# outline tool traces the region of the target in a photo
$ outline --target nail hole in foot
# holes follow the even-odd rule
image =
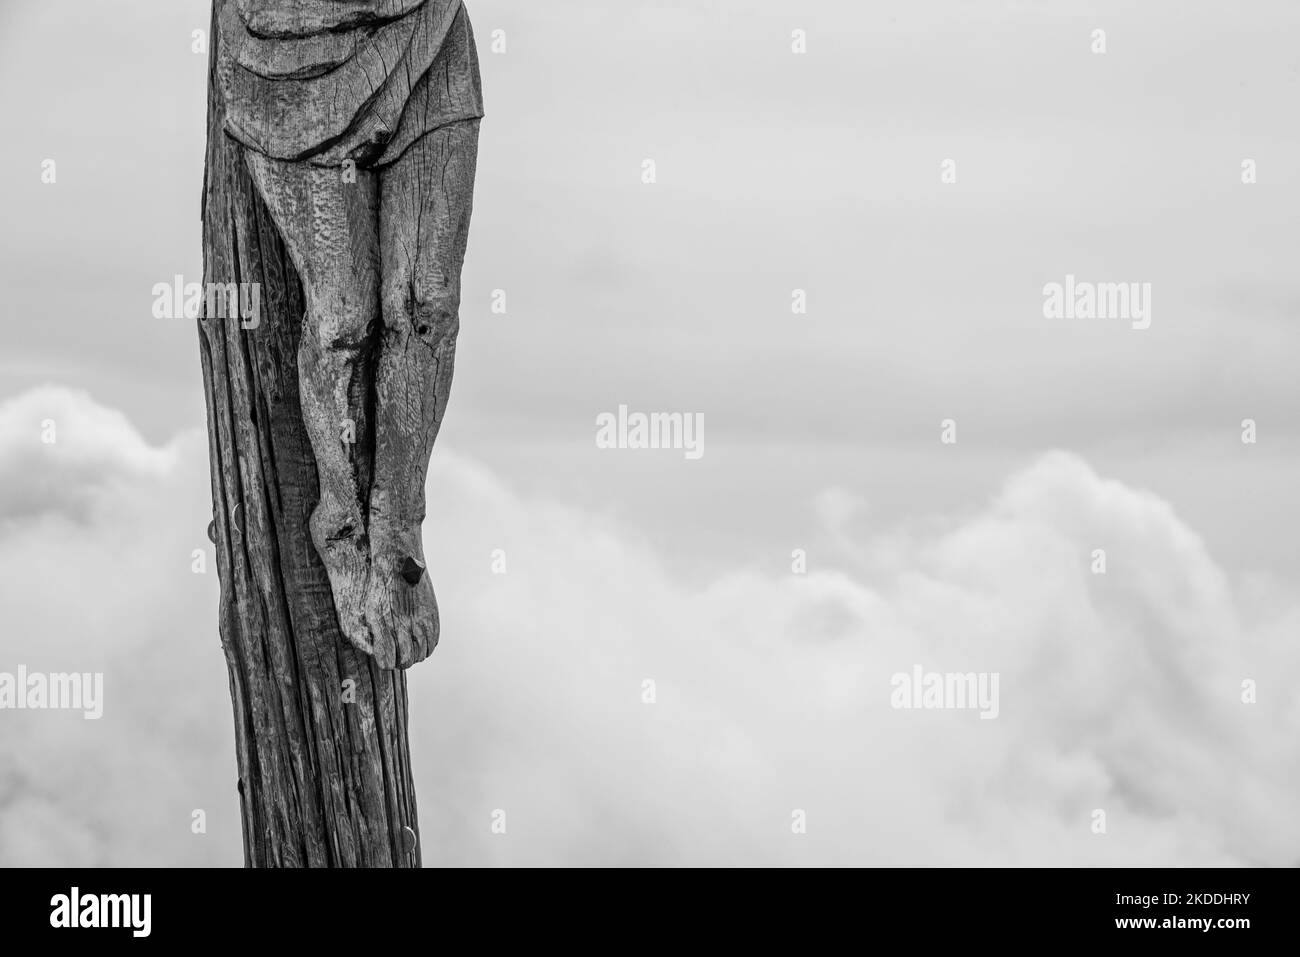
[[[425,565],[414,557],[408,556],[400,563],[399,571],[403,579],[410,585],[415,585],[419,583],[425,571]]]

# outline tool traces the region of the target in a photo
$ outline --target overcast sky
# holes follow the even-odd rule
[[[453,400],[434,456],[427,549],[444,614],[443,646],[412,674],[413,743],[432,863],[1297,863],[1300,829],[1285,810],[1300,781],[1295,741],[1300,425],[1297,421],[1300,8],[1290,2],[889,2],[471,0],[486,100]],[[216,637],[216,576],[190,573],[210,508],[200,371],[193,322],[153,318],[153,284],[201,277],[200,212],[207,57],[190,51],[210,9],[203,0],[0,0],[0,528],[0,594],[9,619],[0,668],[105,670],[105,719],[0,712],[0,863],[238,862],[229,701]],[[953,667],[1003,673],[999,720],[891,710],[889,674]],[[706,453],[596,449],[595,416],[618,407],[703,413]],[[1151,325],[1043,317],[1044,283],[1085,280],[1151,284]],[[508,839],[495,841],[485,823],[492,808],[519,809]],[[69,422],[54,453],[38,441],[44,418]],[[1238,701],[1245,677],[1273,682],[1254,707]],[[791,843],[790,808],[809,808],[807,841]],[[1114,808],[1107,837],[1088,831],[1089,811]],[[192,807],[210,808],[210,834],[190,838]],[[657,678],[660,703],[640,704],[643,678]],[[1111,557],[1104,580],[1087,566],[1099,546]],[[492,548],[510,555],[508,575],[490,574]],[[795,548],[808,550],[809,574],[791,574]],[[957,444],[939,442],[943,419],[956,420]],[[807,290],[807,314],[791,313],[793,289]],[[792,30],[806,30],[807,53],[792,53]]]

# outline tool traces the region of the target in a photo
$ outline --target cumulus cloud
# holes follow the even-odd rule
[[[164,478],[176,467],[176,449],[156,449],[148,445],[122,413],[97,404],[83,391],[47,386],[29,391],[0,404],[0,521],[37,515],[51,510],[85,519],[85,510],[102,499],[102,493],[115,483]]]
[[[1198,538],[1158,496],[1102,478],[1076,456],[1054,451],[1024,464],[985,507],[917,527],[879,527],[851,490],[828,490],[814,510],[821,523],[843,522],[855,546],[797,576],[742,567],[708,582],[687,581],[630,530],[580,508],[520,496],[482,464],[439,448],[430,476],[426,550],[443,611],[443,644],[411,674],[412,743],[428,864],[1291,864],[1300,858],[1300,829],[1286,812],[1300,776],[1291,748],[1300,718],[1278,679],[1300,663],[1286,637],[1300,621],[1295,597],[1270,581],[1233,582]],[[0,711],[0,863],[238,863],[240,850],[228,697],[216,630],[216,574],[193,574],[191,550],[207,548],[208,492],[205,438],[196,430],[154,450],[122,419],[84,395],[49,388],[0,404],[0,450],[27,465],[0,473],[0,591],[12,631],[0,648],[0,669],[105,671],[105,716]],[[889,679],[918,665],[929,671],[999,672],[1000,716],[982,721],[974,711],[894,710]],[[62,418],[86,427],[59,431],[65,459],[41,458],[40,418]],[[208,834],[189,833],[193,808],[207,810]],[[1259,703],[1241,703],[1242,680],[1259,681]],[[1093,810],[1106,810],[1107,834],[1091,832]],[[1094,574],[1094,550],[1105,549],[1106,574]],[[491,833],[496,811],[505,811],[506,834]],[[806,815],[807,834],[792,833],[794,812]],[[47,489],[34,498],[23,475]]]
[[[227,685],[216,626],[217,586],[206,526],[211,519],[205,436],[193,430],[160,449],[149,446],[126,418],[77,391],[48,386],[0,402],[0,606],[5,610],[5,633],[0,642],[0,671],[104,673],[104,716],[86,721],[79,712],[0,710],[0,863],[113,865],[235,862],[239,854],[189,835],[192,810],[205,809],[213,826],[238,826]]]

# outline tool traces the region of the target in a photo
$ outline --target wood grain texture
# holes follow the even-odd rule
[[[310,519],[311,535],[330,579],[338,620],[345,637],[384,667],[408,668],[431,655],[439,639],[439,613],[423,550],[424,490],[431,453],[449,399],[459,324],[460,282],[472,209],[478,138],[477,119],[453,123],[425,134],[390,166],[348,172],[271,158],[247,149],[244,159],[304,284],[306,306],[298,357],[301,408],[317,466],[320,500]],[[357,422],[373,423],[372,457],[357,462],[355,436]]]
[[[251,330],[225,318],[205,317],[197,323],[207,410],[216,549],[220,581],[220,634],[228,669],[233,708],[245,859],[247,866],[420,866],[422,852],[405,830],[419,834],[407,736],[407,685],[404,671],[384,669],[341,636],[328,577],[310,536],[309,519],[319,495],[315,459],[303,422],[297,366],[304,301],[303,286],[241,157],[241,146],[227,136],[216,74],[219,40],[214,9],[208,104],[208,140],[203,198],[204,282],[261,282],[261,323]],[[362,465],[374,457],[368,430],[359,430],[357,455]]]
[[[374,470],[367,511],[371,572],[364,613],[374,637],[375,657],[405,668],[430,656],[439,641],[439,616],[433,584],[428,574],[409,579],[402,574],[410,562],[425,566],[422,526],[426,516],[425,487],[430,458],[449,401],[459,330],[461,277],[472,210],[478,143],[478,120],[456,123],[425,135],[381,175],[380,192],[383,211],[380,234],[382,322],[374,373]]]
[[[470,26],[461,0],[428,0],[397,6],[375,0],[354,4],[358,15],[370,7],[371,18],[340,32],[321,32],[317,17],[298,0],[279,0],[261,5],[254,19],[233,0],[217,0],[217,27],[222,45],[216,71],[225,98],[227,131],[249,147],[275,159],[304,160],[333,167],[350,158],[360,164],[390,162],[411,142],[408,136],[390,144],[401,121],[429,120],[416,135],[446,123],[483,116],[478,66],[472,42],[464,43]],[[276,23],[276,34],[265,37],[254,32],[259,17]],[[413,95],[426,103],[419,111],[406,110]],[[442,89],[425,79],[456,80]],[[438,60],[444,69],[431,70]]]

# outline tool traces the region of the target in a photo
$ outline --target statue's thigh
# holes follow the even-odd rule
[[[379,313],[378,176],[370,171],[320,167],[272,159],[250,150],[244,152],[252,177],[275,222],[304,285],[309,312],[321,341],[350,343],[363,337]]]
[[[383,287],[381,297],[384,322],[389,331],[403,337],[412,332],[433,346],[457,333],[461,275],[471,214],[478,145],[479,120],[458,122],[428,133],[413,144],[397,161],[383,168],[380,177],[381,212],[380,216]]]

